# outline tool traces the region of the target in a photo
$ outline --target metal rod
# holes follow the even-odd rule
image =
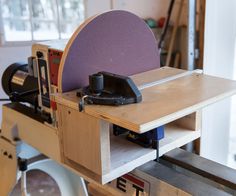
[[[138,89],[141,90],[145,89],[146,88],[150,88],[150,87],[162,84],[166,82],[172,81],[185,76],[191,75],[195,73],[200,74],[202,74],[202,70],[196,69],[198,70],[188,71],[172,76],[168,77],[163,79],[148,83],[138,86]]]
[[[28,196],[26,184],[26,171],[22,171],[21,174],[21,196]]]
[[[0,102],[3,101],[10,101],[10,99],[8,98],[0,98]]]
[[[156,160],[154,161],[159,162],[159,155],[160,157],[159,150],[159,141],[158,136],[158,132],[157,130],[157,134],[156,147]]]
[[[187,55],[188,61],[188,70],[194,70],[195,68],[195,40],[196,22],[196,0],[188,0],[188,51]]]

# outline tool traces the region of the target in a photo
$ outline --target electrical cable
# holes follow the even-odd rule
[[[34,89],[20,93],[19,92],[19,96],[23,97],[26,96],[40,92],[39,91],[38,87],[37,89]]]
[[[8,98],[0,98],[0,102],[9,101],[11,100]]]

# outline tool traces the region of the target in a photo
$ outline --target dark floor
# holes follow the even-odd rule
[[[27,173],[27,191],[30,196],[61,196],[60,191],[55,181],[47,174],[46,173],[39,170],[32,170],[28,172]],[[19,181],[13,191],[10,195],[11,196],[20,196],[21,194],[20,185],[20,181]]]

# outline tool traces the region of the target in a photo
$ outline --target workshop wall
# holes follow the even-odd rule
[[[166,16],[170,1],[164,0],[111,0],[88,0],[86,1],[87,11],[87,17],[93,16],[95,14],[106,11],[112,9],[118,9],[130,11],[145,19],[146,18],[150,18],[150,17],[157,20],[161,17]],[[187,18],[187,0],[184,0],[184,4],[183,11],[181,19],[180,24],[186,24]],[[177,0],[176,5],[173,11],[171,19],[172,19],[176,18],[178,7],[180,4],[181,0]]]
[[[234,63],[236,32],[236,15],[235,11],[236,5],[236,0],[228,0],[227,2],[219,0],[207,0],[206,3],[205,37],[204,56],[204,73],[225,78],[233,79],[234,67]],[[230,115],[231,101],[229,98],[220,102],[210,106],[203,110],[202,134],[201,141],[201,155],[215,161],[223,164],[227,164],[227,160],[229,144]]]

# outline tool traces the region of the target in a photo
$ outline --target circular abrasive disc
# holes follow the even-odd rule
[[[128,76],[160,67],[160,62],[156,40],[152,32],[142,19],[135,15],[126,11],[116,10],[107,12],[89,19],[78,28],[69,41],[64,51],[59,71],[58,81],[59,83],[59,92],[65,92],[87,86],[89,81],[87,76],[102,71],[106,71],[121,75]]]

